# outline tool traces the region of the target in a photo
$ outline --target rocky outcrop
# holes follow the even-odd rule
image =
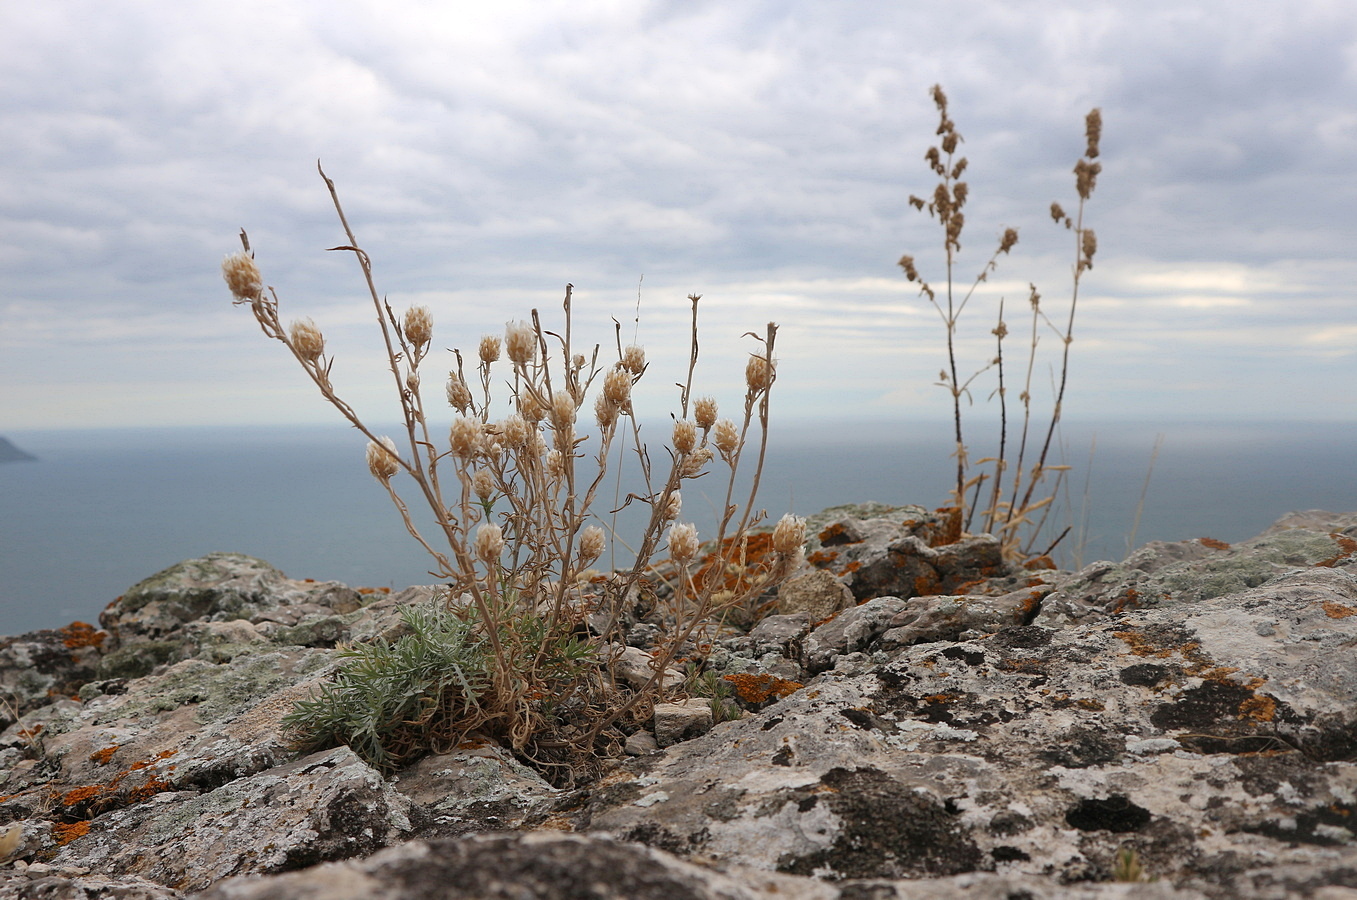
[[[397,633],[400,605],[430,598],[431,588],[390,596],[289,579],[257,560],[224,554],[182,564],[129,591],[93,628],[19,636],[0,644],[0,683],[21,702],[0,740],[0,896],[170,898],[376,897],[1011,898],[1351,898],[1357,872],[1357,515],[1293,514],[1256,539],[1230,547],[1208,539],[1147,546],[1120,564],[1098,563],[1079,572],[1020,571],[990,560],[991,541],[949,534],[946,515],[879,507],[860,517],[840,508],[818,522],[814,581],[775,614],[712,645],[704,663],[714,699],[677,696],[626,743],[633,755],[579,790],[559,790],[499,745],[478,739],[383,776],[344,747],[298,757],[279,728],[280,716],[334,671],[338,643]],[[649,658],[636,646],[625,652],[643,675]]]

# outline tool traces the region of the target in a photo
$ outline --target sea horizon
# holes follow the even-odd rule
[[[392,589],[433,582],[425,554],[406,533],[387,495],[365,470],[361,435],[344,425],[12,430],[0,434],[35,459],[0,464],[0,636],[62,626],[74,620],[95,622],[101,609],[136,583],[177,562],[216,551],[241,552],[264,559],[291,577]],[[1210,537],[1232,543],[1252,538],[1290,510],[1323,508],[1336,513],[1357,511],[1357,479],[1350,474],[1357,424],[1315,422],[1126,422],[1064,424],[1058,453],[1072,468],[1053,508],[1072,530],[1057,550],[1064,568],[1102,559],[1119,560],[1148,541]],[[773,428],[758,501],[773,521],[785,511],[807,516],[832,506],[870,501],[933,508],[946,504],[955,475],[950,422],[794,423]],[[685,520],[714,521],[719,493],[714,474],[684,486]],[[642,428],[655,449],[669,434],[662,422]],[[977,440],[971,447],[972,460],[994,451]],[[607,496],[595,508],[606,511],[614,500]]]

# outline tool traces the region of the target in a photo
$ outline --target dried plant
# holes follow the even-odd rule
[[[924,159],[938,180],[929,199],[911,195],[908,203],[936,219],[942,231],[946,283],[936,288],[920,275],[913,256],[905,255],[897,263],[939,313],[947,334],[947,368],[940,372],[939,382],[952,396],[956,468],[953,502],[962,511],[966,530],[975,527],[998,536],[1009,558],[1047,555],[1069,529],[1041,552],[1035,546],[1068,466],[1048,462],[1061,417],[1068,374],[1074,320],[1083,272],[1092,268],[1097,242],[1094,230],[1084,225],[1084,211],[1102,168],[1098,160],[1102,124],[1100,109],[1091,110],[1085,121],[1086,149],[1074,169],[1078,202],[1074,216],[1068,216],[1058,202],[1051,205],[1050,217],[1072,233],[1076,250],[1068,318],[1061,327],[1047,315],[1035,285],[1029,285],[1028,304],[1031,311],[1030,341],[1021,393],[1022,419],[1016,454],[1010,454],[1004,342],[1009,333],[1000,300],[995,328],[996,354],[963,380],[958,374],[957,339],[960,316],[979,288],[997,268],[999,255],[1007,255],[1018,242],[1018,230],[1005,227],[992,253],[969,284],[958,283],[957,269],[969,190],[962,177],[968,166],[967,158],[956,153],[963,140],[949,114],[947,96],[936,84],[931,95],[939,114],[938,143],[929,147]],[[998,455],[978,460],[975,467],[990,466],[990,470],[973,473],[963,429],[962,400],[971,401],[971,386],[990,369],[996,370],[1000,421]],[[1034,424],[1032,381],[1037,362],[1036,354],[1043,324],[1054,332],[1062,347],[1059,378],[1043,436]],[[989,489],[982,508],[982,486],[989,481]],[[1013,472],[1009,484],[1004,482],[1011,463]]]
[[[473,362],[456,349],[442,392],[452,416],[441,443],[422,387],[433,340],[433,314],[423,306],[398,315],[377,291],[369,258],[352,233],[333,182],[321,171],[348,240],[339,249],[355,254],[373,303],[405,429],[399,440],[375,434],[335,391],[323,333],[308,318],[283,327],[276,291],[265,284],[242,231],[245,251],[226,258],[222,271],[237,304],[249,306],[265,335],[285,345],[328,401],[367,438],[366,463],[401,515],[406,529],[436,563],[432,573],[447,584],[446,608],[470,628],[447,644],[488,660],[484,678],[449,681],[420,708],[437,710],[441,738],[475,728],[498,734],[525,758],[547,767],[607,752],[618,718],[646,711],[662,695],[662,673],[696,631],[764,592],[799,563],[805,527],[791,516],[779,523],[773,560],[757,578],[732,591],[717,575],[692,572],[699,555],[696,528],[680,521],[682,484],[713,471],[723,471],[727,487],[715,539],[722,564],[742,558],[761,513],[753,508],[766,450],[770,391],[776,377],[774,324],[770,323],[748,360],[742,414],[738,420],[719,417],[715,400],[691,398],[698,353],[698,296],[691,296],[690,360],[669,445],[667,471],[654,469],[633,408],[633,389],[649,369],[641,346],[623,346],[617,327],[613,362],[602,360],[599,345],[581,347],[572,330],[572,286],[566,285],[562,328],[548,331],[534,308],[530,321],[509,321],[504,336],[482,336]],[[619,684],[610,665],[622,647],[622,608],[634,598],[667,530],[667,549],[680,574],[649,684],[634,692]],[[591,568],[607,547],[606,516],[594,511],[600,487],[621,452],[618,434],[629,430],[644,483],[626,499],[650,508],[644,531],[628,542],[636,554],[631,568],[604,576]],[[417,525],[405,498],[413,491],[432,514],[438,533],[425,533]],[[752,488],[742,498],[735,495],[736,473],[753,466]],[[343,675],[331,692],[337,697],[354,686]]]

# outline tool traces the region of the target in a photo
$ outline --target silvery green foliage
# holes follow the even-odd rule
[[[410,756],[421,753],[441,737],[454,738],[458,735],[444,734],[444,727],[463,717],[474,720],[474,709],[489,687],[492,662],[486,640],[476,632],[473,621],[447,608],[441,601],[402,608],[401,618],[410,631],[392,642],[382,639],[343,650],[341,667],[315,697],[298,703],[282,722],[300,749],[311,750],[346,744],[368,763],[386,771],[396,767]]]

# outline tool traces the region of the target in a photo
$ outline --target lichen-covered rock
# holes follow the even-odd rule
[[[783,615],[804,615],[814,623],[831,617],[856,603],[852,593],[840,580],[824,569],[812,569],[789,579],[778,588],[777,611]]]
[[[1312,511],[1289,514],[1260,536],[1234,546],[1209,538],[1172,542],[1150,542],[1119,563],[1103,561],[1090,564],[1073,576],[1062,579],[1057,589],[1044,600],[1037,622],[1051,628],[1136,608],[1166,604],[1198,602],[1264,585],[1297,569],[1311,567],[1357,568],[1357,516]]]
[[[197,900],[423,900],[435,897],[445,900],[751,900],[776,897],[782,900],[829,900],[841,896],[837,889],[810,881],[757,873],[739,873],[750,877],[731,877],[644,847],[595,837],[544,833],[540,834],[483,836],[465,839],[411,842],[359,862],[331,864],[311,871],[265,879],[234,878],[196,896]]]
[[[536,772],[519,762],[504,748],[486,740],[470,740],[451,753],[428,756],[399,771],[392,779],[393,787],[427,813],[421,832],[445,836],[457,836],[465,833],[516,829],[542,821],[561,798],[562,792],[548,783]]]
[[[805,558],[813,565],[838,577],[858,601],[884,597],[911,597],[965,592],[973,585],[1012,574],[996,539],[989,535],[963,535],[952,516],[859,519],[849,516],[831,523],[817,533],[813,548]],[[906,515],[918,508],[905,508]]]
[[[1119,854],[1133,849],[1145,871],[1166,883],[1216,898],[1306,896],[1325,886],[1351,885],[1357,875],[1357,736],[1357,572],[1323,565],[1298,571],[1262,587],[1181,606],[1127,611],[1110,620],[1059,629],[1018,625],[965,642],[940,641],[884,650],[874,625],[854,640],[867,671],[841,665],[755,716],[719,725],[703,737],[625,764],[632,780],[613,776],[577,814],[577,826],[702,859],[836,878],[933,878],[974,873],[1045,875],[1061,886],[1110,879]]]
[[[202,645],[191,637],[204,633],[209,644],[220,643],[220,635],[185,629],[186,624],[246,620],[258,626],[258,636],[269,638],[279,634],[281,643],[331,646],[344,636],[341,617],[358,611],[365,603],[361,593],[336,582],[319,583],[291,580],[262,560],[235,553],[214,553],[174,565],[132,587],[101,613],[100,623],[112,636],[107,649],[112,653],[149,641],[163,645],[160,655],[148,661],[151,666],[196,654]],[[132,657],[116,662],[123,670],[108,677],[138,677],[151,671]],[[297,626],[309,626],[314,634],[297,635]],[[317,626],[317,620],[330,623]]]
[[[83,622],[75,622],[60,629],[36,631],[17,636],[0,638],[0,695],[6,699],[0,706],[0,728],[8,727],[20,716],[57,699],[74,696],[83,685],[95,678],[107,633]]]
[[[90,872],[86,867],[58,867],[45,864],[22,864],[10,869],[0,869],[0,896],[17,900],[180,900],[185,896],[182,892],[137,876],[112,877]]]
[[[203,889],[223,878],[239,873],[285,871],[325,861],[373,853],[411,830],[408,801],[347,748],[338,748],[231,781],[209,792],[173,791],[158,794],[152,802],[134,805],[100,816],[85,834],[67,843],[53,860],[57,864],[89,866],[107,875],[135,874],[182,890]]]
[[[557,791],[506,749],[472,739],[448,754],[422,759],[384,779],[344,747],[297,759],[278,723],[337,663],[333,642],[399,637],[403,604],[433,599],[435,587],[373,597],[296,581],[244,556],[190,561],[109,611],[106,638],[74,648],[50,636],[0,646],[0,685],[22,674],[21,662],[53,654],[26,689],[32,707],[0,733],[0,821],[21,825],[0,877],[0,896],[169,899],[203,887],[211,898],[602,897],[1032,900],[1278,900],[1295,896],[1348,900],[1357,867],[1357,515],[1293,514],[1256,540],[1228,548],[1209,539],[1154,546],[1122,564],[1077,573],[984,571],[992,542],[962,538],[955,515],[865,506],[823,518],[810,549],[852,555],[897,579],[926,562],[938,578],[919,593],[876,596],[821,623],[807,612],[767,617],[750,631],[700,644],[702,681],[731,693],[726,710],[745,715],[702,734],[653,720],[664,741],[637,730],[627,748],[640,754],[580,792]],[[61,681],[66,649],[81,651],[83,670]],[[1126,588],[1164,591],[1158,602],[1127,602]],[[711,700],[693,697],[679,708],[711,715]],[[628,651],[648,678],[650,654]],[[971,577],[951,591],[935,589],[949,577]],[[1138,874],[1154,883],[1112,883]]]

